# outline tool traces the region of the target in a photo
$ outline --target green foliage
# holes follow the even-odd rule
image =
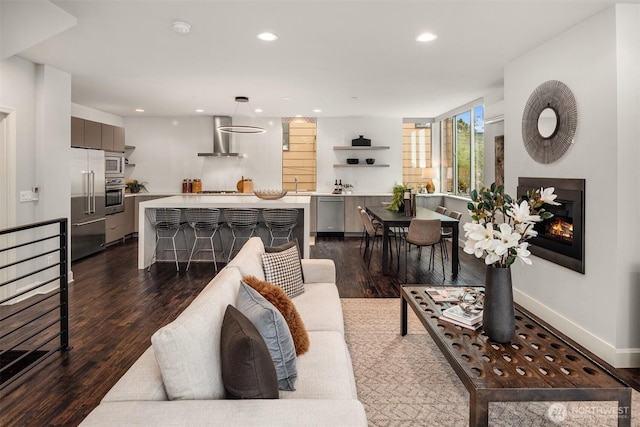
[[[146,185],[145,187],[146,182],[141,182],[137,180],[127,180],[125,186],[126,184],[126,189],[130,191],[131,193],[148,192]]]
[[[392,193],[393,195],[391,204],[386,209],[391,210],[397,211],[402,203],[403,203],[404,193],[409,190],[407,186],[403,184],[398,184],[393,187]]]

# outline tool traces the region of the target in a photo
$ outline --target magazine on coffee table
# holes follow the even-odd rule
[[[436,302],[457,302],[458,298],[462,291],[466,287],[461,287],[429,287],[425,288],[425,292]]]

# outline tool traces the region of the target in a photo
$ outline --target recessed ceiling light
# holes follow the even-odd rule
[[[428,33],[423,33],[416,37],[416,41],[421,42],[428,42],[436,40],[438,37],[436,34],[427,32]]]
[[[257,108],[253,111],[256,113],[261,113],[264,111],[260,108]]]
[[[139,108],[134,110],[137,112],[143,112],[146,110],[142,109]]]
[[[174,21],[172,25],[173,25],[173,28],[174,32],[182,34],[186,34],[190,32],[190,29],[191,25],[185,22],[181,21]]]
[[[302,118],[302,115],[298,114],[294,116],[297,118]]]
[[[314,109],[313,112],[316,113],[320,113],[323,111],[320,109]]]
[[[288,101],[292,99],[289,97],[283,97],[284,102],[285,101]]]
[[[205,111],[202,109],[196,109],[195,112],[199,113],[203,113]]]
[[[274,41],[278,39],[278,37],[276,34],[269,32],[264,32],[257,35],[257,38],[263,41]]]

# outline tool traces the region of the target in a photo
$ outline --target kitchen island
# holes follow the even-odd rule
[[[153,258],[153,251],[155,243],[155,230],[145,214],[145,209],[162,208],[176,208],[180,209],[197,208],[218,208],[222,210],[226,208],[255,208],[260,210],[266,208],[293,208],[299,210],[299,217],[303,220],[297,224],[296,232],[304,257],[309,259],[310,211],[310,203],[311,197],[307,195],[288,195],[276,200],[263,200],[254,195],[246,194],[194,195],[181,195],[146,201],[139,204],[138,229],[138,268],[143,269],[147,267]],[[193,232],[187,225],[184,237],[178,236],[176,240],[179,262],[186,262],[188,258],[188,250],[193,241]],[[258,226],[263,230],[262,236],[258,233],[265,240],[264,224]],[[224,216],[221,212],[220,222],[224,222]],[[224,231],[230,233],[229,229],[225,226]],[[268,245],[270,243],[267,239],[264,244]],[[163,261],[163,257],[159,257],[158,261]],[[276,241],[275,244],[279,244],[283,241]]]

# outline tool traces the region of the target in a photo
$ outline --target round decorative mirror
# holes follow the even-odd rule
[[[537,87],[530,96],[525,106],[522,121],[522,134],[525,147],[530,156],[539,163],[548,164],[559,160],[571,146],[577,125],[577,107],[575,99],[570,89],[560,81],[552,80],[544,83]]]
[[[545,139],[549,139],[556,133],[558,124],[558,116],[554,109],[550,107],[546,107],[548,108],[543,109],[538,118],[538,131],[541,137]]]

